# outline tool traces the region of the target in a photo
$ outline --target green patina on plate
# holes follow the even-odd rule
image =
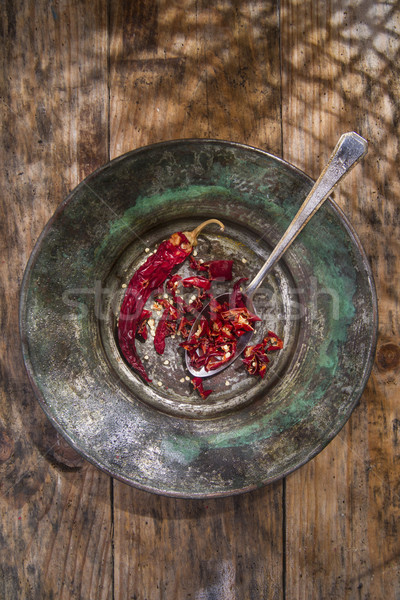
[[[369,376],[375,351],[377,323],[376,297],[370,269],[356,234],[334,203],[329,200],[300,235],[255,298],[263,320],[261,328],[273,328],[284,337],[285,348],[274,358],[264,382],[246,375],[238,361],[224,373],[207,381],[206,387],[216,388],[207,402],[200,400],[186,380],[182,356],[171,344],[166,351],[168,366],[147,346],[138,345],[139,353],[149,354],[148,368],[155,381],[148,387],[124,363],[115,344],[116,308],[122,297],[122,286],[146,257],[145,248],[153,249],[174,231],[190,229],[206,218],[217,217],[227,225],[224,233],[208,228],[200,241],[199,254],[207,258],[236,257],[234,275],[253,277],[288,225],[313,183],[308,177],[289,164],[265,152],[239,144],[212,140],[183,140],[158,144],[125,154],[92,174],[69,195],[46,227],[28,263],[21,291],[20,325],[25,365],[38,398],[49,419],[74,447],[98,467],[129,484],[157,493],[185,497],[223,496],[254,489],[285,476],[317,454],[340,431],[360,397]]]

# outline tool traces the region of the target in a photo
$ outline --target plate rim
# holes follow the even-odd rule
[[[244,143],[215,138],[199,138],[179,138],[157,142],[133,149],[101,165],[76,185],[58,206],[44,227],[36,241],[26,264],[20,288],[18,318],[20,345],[25,369],[35,395],[44,413],[61,436],[86,460],[113,478],[137,489],[167,497],[194,499],[201,499],[232,496],[250,492],[282,480],[303,466],[321,452],[338,434],[346,424],[359,401],[370,378],[377,348],[379,320],[378,315],[378,298],[373,274],[368,258],[357,233],[347,217],[330,195],[327,200],[345,228],[347,233],[357,248],[366,272],[371,294],[372,312],[372,332],[368,352],[368,359],[365,363],[362,375],[357,381],[351,393],[353,400],[344,413],[340,425],[336,427],[302,460],[293,467],[289,467],[282,473],[261,482],[248,485],[242,488],[208,493],[188,493],[171,490],[167,491],[133,481],[124,475],[114,473],[112,470],[96,461],[94,457],[88,455],[81,445],[71,438],[47,408],[48,404],[35,381],[32,364],[29,357],[28,337],[26,331],[24,309],[29,288],[30,277],[44,241],[53,224],[73,199],[77,192],[84,187],[89,187],[88,182],[113,165],[130,157],[145,151],[184,144],[221,144],[228,147],[233,147],[257,153],[277,161],[303,177],[312,184],[316,181],[295,165],[268,151]]]

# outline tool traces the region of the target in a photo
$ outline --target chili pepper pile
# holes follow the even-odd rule
[[[191,254],[201,230],[209,223],[218,223],[223,230],[223,225],[218,220],[210,219],[191,232],[176,232],[158,248],[135,273],[128,285],[120,311],[118,326],[118,339],[121,352],[131,367],[147,381],[151,382],[136,351],[135,338],[145,342],[148,338],[148,325],[151,329],[156,352],[161,355],[165,352],[166,338],[180,336],[185,341],[179,345],[186,350],[195,369],[205,368],[209,373],[228,362],[235,352],[238,340],[245,332],[254,331],[255,323],[261,320],[247,309],[239,287],[246,278],[239,279],[233,287],[229,303],[219,304],[210,291],[213,281],[232,281],[233,260],[198,261]],[[284,343],[273,332],[269,331],[260,344],[245,347],[243,362],[248,374],[264,376],[269,359],[266,353],[281,349]],[[197,271],[198,275],[182,278],[178,273],[172,274],[173,269],[184,261],[189,256],[190,268]],[[201,319],[195,332],[189,337],[193,325],[205,302],[210,302],[209,317]],[[202,398],[207,398],[213,390],[204,390],[202,378],[195,377],[190,381]],[[154,298],[153,309],[163,312],[155,329],[151,311],[144,306],[152,294]],[[198,291],[188,302],[178,293],[180,288],[184,291],[190,289]]]
[[[261,320],[251,313],[244,305],[234,308],[230,308],[227,302],[222,305],[211,299],[210,304],[210,314],[208,319],[202,318],[199,323],[197,329],[187,341],[179,344],[188,351],[192,366],[197,370],[203,368],[209,372],[226,364],[235,353],[238,339],[242,335],[249,331],[254,331],[254,322]],[[260,344],[245,347],[244,356],[242,361],[249,374],[264,377],[267,365],[270,361],[267,355],[268,352],[279,350],[283,348],[283,342],[273,331],[269,331]],[[194,377],[191,382],[204,400],[213,390],[204,390],[202,378]]]
[[[254,331],[254,323],[262,319],[249,312],[245,306],[230,308],[228,301],[220,304],[214,299],[210,299],[210,312],[208,318],[203,317],[199,323],[197,329],[187,341],[180,344],[189,354],[191,364],[196,371],[203,368],[208,372],[220,367],[229,361],[235,353],[238,339],[244,334],[250,331]]]

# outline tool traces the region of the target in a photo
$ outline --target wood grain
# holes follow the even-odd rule
[[[18,332],[18,296],[24,268],[35,241],[57,206],[82,177],[107,160],[107,76],[107,53],[106,8],[104,2],[70,3],[24,2],[3,3],[1,34],[1,129],[0,220],[1,325],[0,348],[1,381],[0,410],[1,483],[0,492],[0,536],[1,556],[0,597],[7,599],[72,599],[109,598],[112,593],[110,479],[86,463],[63,443],[38,406],[26,377],[21,356]]]
[[[283,65],[283,106],[284,156],[315,177],[334,145],[340,132],[354,129],[369,140],[369,155],[334,196],[355,226],[372,264],[379,296],[380,336],[376,363],[369,383],[358,407],[341,433],[317,458],[287,479],[286,509],[287,529],[287,594],[289,598],[357,598],[400,597],[398,520],[400,516],[398,472],[398,452],[399,316],[400,225],[399,218],[398,134],[399,88],[392,71],[398,58],[400,14],[398,5],[378,4],[371,2],[297,2],[284,0],[281,4],[281,26]]]
[[[256,492],[234,498],[190,501],[158,497],[116,484],[114,496],[115,524],[115,598],[199,598],[238,599],[246,597],[276,599],[282,598],[282,507],[281,484],[277,484]]]
[[[276,2],[247,1],[234,3],[187,2],[183,4],[166,2],[135,3],[128,8],[121,4],[112,5],[110,19],[110,147],[112,156],[155,141],[187,137],[209,137],[233,139],[264,146],[279,153],[280,146],[279,40]],[[188,598],[229,600],[249,597],[275,599],[282,598],[282,484],[273,485],[259,492],[242,497],[204,501],[187,501],[155,497],[114,482],[115,598],[183,599]]]
[[[399,126],[400,94],[399,78],[400,8],[397,3],[338,0],[234,0],[136,1],[8,0],[2,5],[0,88],[1,133],[0,214],[0,516],[0,598],[30,600],[205,599],[339,599],[400,598],[399,523],[400,512],[399,449],[400,306],[399,302],[400,238]],[[223,138],[253,144],[282,156],[316,177],[341,133],[353,128],[370,140],[369,154],[334,195],[357,230],[373,268],[379,299],[380,332],[375,366],[364,395],[346,426],[320,455],[285,480],[250,494],[224,499],[189,501],[158,497],[111,480],[72,451],[45,418],[34,397],[24,372],[18,338],[18,296],[24,268],[37,237],[59,203],[83,177],[108,160],[133,148],[166,139],[189,137]]]
[[[219,2],[215,4],[190,0],[184,2],[154,2],[136,2],[126,6],[122,3],[112,3],[110,19],[110,149],[112,158],[135,147],[162,140],[186,137],[203,137],[235,140],[260,146],[279,153],[281,144],[280,105],[279,37],[277,3],[272,1]]]

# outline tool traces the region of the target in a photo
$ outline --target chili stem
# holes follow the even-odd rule
[[[222,232],[224,230],[224,226],[222,222],[216,219],[209,219],[202,223],[193,230],[194,231],[188,232],[183,232],[189,242],[192,246],[196,246],[197,244],[197,238],[200,233],[208,224],[215,223],[219,225]]]

